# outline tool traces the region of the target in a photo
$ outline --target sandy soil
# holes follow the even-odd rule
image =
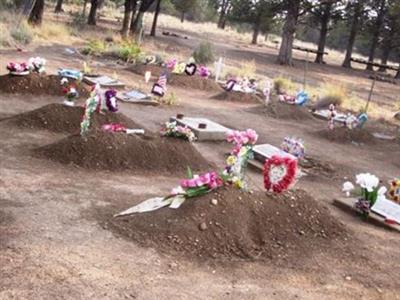
[[[349,255],[359,257],[354,260],[333,257],[324,252],[312,252],[308,261],[301,265],[282,264],[278,266],[264,262],[251,261],[243,262],[199,261],[160,253],[150,248],[142,248],[133,242],[114,234],[93,218],[91,212],[114,205],[136,204],[150,194],[165,194],[181,179],[169,176],[142,176],[121,172],[89,171],[32,157],[30,150],[59,140],[66,135],[43,131],[22,129],[0,124],[0,299],[269,299],[400,299],[400,266],[397,262],[400,255],[398,233],[371,225],[341,211],[331,205],[332,198],[340,195],[341,185],[345,177],[352,178],[356,173],[364,171],[373,172],[385,181],[399,174],[399,142],[379,141],[370,145],[330,142],[314,133],[327,126],[326,122],[315,120],[285,120],[267,117],[260,105],[236,102],[230,103],[211,99],[213,93],[175,88],[169,88],[178,95],[181,103],[177,106],[148,107],[122,103],[121,111],[138,123],[154,131],[171,116],[179,112],[189,116],[204,116],[232,128],[254,128],[260,135],[260,141],[278,145],[287,134],[305,139],[308,156],[332,166],[334,173],[327,176],[311,176],[301,179],[297,186],[309,192],[348,228],[355,237]],[[63,101],[58,96],[40,96],[34,97],[0,94],[0,118],[31,110],[46,104]],[[35,48],[35,55],[45,56],[49,62],[48,72],[53,72],[60,66],[81,67],[80,57],[62,54],[63,45]],[[224,155],[231,147],[223,143],[196,143],[196,147],[208,160],[221,166],[224,162]],[[144,85],[142,78],[111,62],[101,61],[98,70],[112,76],[114,71],[131,86]],[[16,57],[30,57],[32,53],[20,53],[10,50],[1,52],[1,65]],[[262,190],[262,178],[259,173],[249,170],[249,180],[253,189]]]

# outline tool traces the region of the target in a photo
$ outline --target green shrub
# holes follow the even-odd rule
[[[210,42],[201,42],[192,55],[196,62],[201,64],[205,64],[210,63],[214,61],[214,57],[213,48]]]
[[[274,90],[276,94],[281,94],[285,92],[289,92],[295,90],[295,84],[289,79],[279,76],[274,79]]]
[[[118,57],[123,60],[127,62],[135,63],[139,58],[141,54],[141,50],[139,46],[134,42],[130,41],[124,41],[120,46],[118,50]]]
[[[17,42],[26,45],[33,41],[33,34],[32,30],[29,26],[29,25],[24,22],[23,22],[18,25],[20,26],[13,27],[10,31],[10,36]]]
[[[90,40],[86,46],[82,49],[82,53],[85,55],[98,55],[102,54],[106,51],[107,47],[106,43],[104,41],[97,39],[93,39],[95,40]]]

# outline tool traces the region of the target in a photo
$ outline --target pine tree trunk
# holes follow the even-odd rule
[[[138,10],[137,0],[133,0],[132,5],[132,15],[130,27],[130,32],[133,33],[134,33],[135,29],[137,16],[136,17],[137,8]]]
[[[325,7],[321,20],[321,26],[319,39],[318,46],[318,52],[316,56],[315,63],[324,63],[324,54],[326,42],[326,40],[328,32],[329,23],[331,16],[331,12],[332,4],[327,4]]]
[[[282,40],[278,57],[277,62],[282,65],[289,65],[289,66],[293,65],[292,56],[292,52],[294,37],[296,31],[299,13],[300,7],[300,0],[290,0],[289,2],[286,19],[284,24],[282,36]]]
[[[62,7],[63,1],[64,0],[57,0],[57,3],[55,9],[55,13],[59,13],[63,11]]]
[[[355,41],[357,34],[360,21],[360,17],[362,12],[362,5],[360,1],[355,4],[353,20],[352,21],[350,33],[347,46],[345,58],[342,64],[343,67],[347,68],[351,68],[351,60]]]
[[[139,34],[142,28],[142,27],[144,12],[140,11],[139,11],[136,17],[134,22],[133,23],[133,27],[132,25],[131,32],[134,34]]]
[[[44,10],[44,4],[45,6],[44,0],[36,0],[36,1],[31,12],[29,17],[28,22],[33,25],[41,25],[42,23],[43,16]]]
[[[383,65],[387,65],[388,60],[393,47],[392,46],[392,39],[394,34],[394,30],[393,29],[390,33],[390,35],[384,40],[382,48],[381,64]],[[385,72],[387,71],[385,67],[380,67],[378,71],[381,72]]]
[[[96,22],[98,3],[99,5],[98,0],[91,0],[91,6],[88,19],[88,24],[91,25],[96,25]]]
[[[254,25],[253,32],[252,40],[252,44],[255,45],[258,43],[258,38],[260,31],[260,18],[258,18],[255,23]]]
[[[129,32],[129,28],[132,16],[132,12],[133,6],[132,4],[133,0],[125,0],[124,7],[124,15],[122,27],[121,32],[122,37],[126,38],[128,36]]]
[[[84,0],[83,8],[82,13],[82,14],[85,18],[86,14],[86,11],[88,0]]]
[[[184,23],[185,17],[185,12],[181,12],[181,18],[180,19],[181,23]]]
[[[155,37],[156,36],[156,32],[158,17],[160,12],[161,6],[161,0],[157,0],[157,3],[155,11],[154,16],[152,27],[150,35],[151,36]]]
[[[381,0],[380,3],[380,7],[377,18],[374,28],[374,31],[371,44],[368,61],[372,63],[374,60],[376,49],[378,45],[379,38],[384,19],[386,7],[385,8],[386,0]],[[373,66],[371,65],[367,65],[366,70],[370,70],[371,71],[373,70]]]
[[[222,7],[220,14],[218,23],[217,27],[221,29],[223,29],[223,26],[225,18],[225,12],[226,14],[224,7]]]

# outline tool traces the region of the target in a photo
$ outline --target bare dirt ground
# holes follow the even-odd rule
[[[331,142],[318,136],[316,132],[327,126],[326,122],[311,119],[305,120],[280,119],[268,117],[261,105],[209,99],[214,95],[206,92],[171,87],[181,101],[178,106],[147,107],[121,103],[121,111],[136,122],[156,132],[161,124],[177,113],[206,117],[232,128],[253,128],[260,134],[260,141],[278,145],[287,134],[305,139],[308,156],[332,166],[334,173],[327,176],[311,176],[301,179],[297,185],[312,195],[346,226],[352,237],[347,248],[342,247],[343,255],[333,256],[328,252],[314,251],[309,253],[309,259],[299,264],[276,264],[265,261],[220,261],[216,260],[198,261],[159,252],[151,248],[145,248],[108,230],[93,216],[94,212],[104,209],[111,219],[110,207],[121,210],[142,200],[148,195],[163,195],[179,182],[179,177],[152,175],[143,176],[126,172],[89,171],[32,157],[31,150],[60,140],[66,135],[43,131],[22,129],[0,122],[0,299],[268,299],[400,299],[400,267],[397,262],[400,255],[399,234],[366,223],[333,207],[330,201],[339,194],[344,177],[352,178],[358,172],[372,172],[385,181],[399,175],[399,141],[377,141],[368,145],[363,144]],[[59,67],[81,67],[81,57],[63,54],[64,44],[33,48],[30,52],[18,53],[13,50],[1,51],[1,66],[10,60],[37,55],[46,57],[49,62],[48,70],[51,74]],[[56,96],[31,96],[0,94],[0,119],[63,100]],[[132,86],[144,86],[143,79],[113,62],[101,61],[97,70],[109,75],[116,71],[122,80]],[[220,166],[224,165],[224,155],[231,147],[223,143],[196,143],[196,147],[210,161]],[[329,78],[356,80],[357,70],[343,73],[338,69],[323,66],[320,71]],[[253,189],[262,190],[262,175],[249,169],[249,179]],[[239,52],[238,57],[258,57],[253,48]],[[381,97],[398,93],[398,88],[388,85]],[[381,125],[369,122],[369,130],[387,130]],[[316,68],[313,76],[319,76]]]

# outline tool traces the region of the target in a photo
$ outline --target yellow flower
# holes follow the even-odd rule
[[[237,161],[237,158],[236,157],[231,155],[231,156],[228,157],[226,161],[227,165],[230,166],[234,165]]]
[[[236,188],[241,189],[244,187],[243,181],[238,178],[235,179],[237,180],[234,179],[233,183]]]

